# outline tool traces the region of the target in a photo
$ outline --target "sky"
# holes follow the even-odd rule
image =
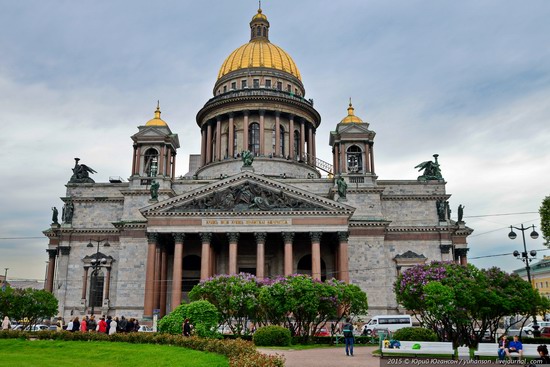
[[[455,220],[458,204],[464,205],[464,221],[476,231],[469,237],[469,262],[479,267],[498,266],[509,272],[524,265],[509,253],[524,248],[519,231],[517,240],[508,239],[509,226],[540,226],[539,206],[550,191],[550,4],[547,0],[514,1],[504,0],[341,0],[263,0],[262,7],[270,22],[270,40],[292,55],[302,75],[307,98],[312,98],[323,119],[317,133],[317,157],[332,162],[328,134],[345,115],[350,96],[357,114],[377,133],[374,148],[376,173],[380,179],[416,179],[419,173],[414,167],[437,152]],[[200,153],[200,133],[194,116],[211,96],[220,65],[232,51],[249,40],[249,22],[259,6],[254,0],[168,0],[162,1],[32,0],[16,1],[0,0],[2,32],[0,45],[0,157],[3,179],[0,188],[0,275],[8,268],[8,278],[45,279],[47,238],[41,233],[51,224],[51,207],[60,207],[76,156],[99,173],[92,176],[98,182],[107,182],[110,176],[130,177],[132,150],[131,134],[151,118],[159,99],[163,118],[180,138],[176,175],[186,174],[189,154]],[[545,250],[542,237],[532,241],[527,230],[527,249]],[[539,251],[538,258],[550,252]]]

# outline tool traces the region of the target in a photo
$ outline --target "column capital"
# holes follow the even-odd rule
[[[462,256],[466,256],[468,251],[469,251],[469,248],[455,248],[455,255]]]
[[[295,115],[293,114],[289,114],[289,120],[294,120]]]
[[[446,254],[450,253],[450,248],[451,250],[452,245],[448,244],[444,244],[440,245],[441,254]],[[455,252],[456,254],[456,249]]]
[[[147,238],[149,243],[155,243],[155,245],[158,241],[159,234],[154,232],[148,232],[147,234]]]
[[[206,232],[202,232],[198,235],[200,235],[202,243],[210,243],[212,237],[212,233]]]
[[[258,111],[260,116],[264,116],[266,112],[266,110],[264,109],[259,109],[259,111]]]
[[[294,238],[295,234],[294,232],[283,232],[282,234],[284,242],[287,243],[289,242],[292,243]]]
[[[254,235],[258,243],[265,243],[266,237],[267,237],[267,233],[263,232],[255,232]]]
[[[221,115],[217,115],[216,117],[216,121],[219,122],[222,120],[222,116]]]
[[[347,242],[349,237],[349,232],[338,232],[337,234],[340,242]]]
[[[58,250],[56,249],[48,249],[46,250],[50,259],[53,258],[55,258],[58,252]]]
[[[322,236],[322,232],[310,232],[310,237],[312,242],[320,242],[321,236]]]
[[[242,112],[244,116],[249,116],[250,112],[249,110],[243,110]]]
[[[70,253],[70,249],[72,249],[68,246],[60,246],[59,249],[61,253],[61,255],[69,255]]]
[[[181,242],[179,243],[183,242],[183,241],[185,237],[185,233],[172,233],[173,238],[176,243]]]
[[[229,112],[228,115],[229,118],[234,118],[235,114],[234,112]]]
[[[281,115],[281,111],[277,110],[274,112],[276,117],[280,117]]]
[[[238,242],[239,236],[240,238],[240,233],[236,232],[230,232],[232,233],[228,233],[227,235],[229,242],[230,243],[234,243]]]

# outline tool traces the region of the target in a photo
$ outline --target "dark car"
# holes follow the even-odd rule
[[[541,338],[542,337],[550,338],[550,326],[545,326],[540,329],[541,334]]]

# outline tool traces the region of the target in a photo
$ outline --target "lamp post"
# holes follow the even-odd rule
[[[103,265],[107,263],[107,258],[99,258],[100,251],[99,250],[100,243],[105,242],[103,246],[108,248],[110,245],[107,239],[98,239],[94,240],[90,239],[90,241],[87,245],[87,247],[91,248],[95,247],[92,241],[97,243],[97,248],[96,253],[93,259],[91,259],[92,274],[93,282],[91,287],[90,285],[90,296],[89,296],[91,307],[91,315],[95,314],[94,313],[95,301],[92,296],[96,294],[97,281],[99,268]]]
[[[525,263],[525,267],[529,284],[532,287],[531,275],[530,270],[530,262],[536,257],[537,253],[535,250],[531,250],[528,254],[526,247],[525,235],[525,231],[532,228],[532,231],[529,236],[533,239],[537,239],[539,235],[535,230],[535,226],[533,225],[528,227],[524,227],[522,223],[520,228],[514,226],[510,226],[510,233],[507,235],[510,239],[514,240],[517,236],[513,229],[521,231],[522,235],[524,251],[520,253],[518,250],[514,251],[513,254],[516,258],[521,259]],[[536,337],[540,336],[539,326],[538,325],[535,312],[533,312],[533,335]]]
[[[4,279],[2,286],[2,291],[5,291],[7,286],[7,273],[9,269],[10,268],[5,268],[5,272]]]

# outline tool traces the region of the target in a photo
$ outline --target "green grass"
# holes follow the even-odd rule
[[[73,366],[84,367],[154,366],[213,367],[227,367],[229,363],[227,358],[218,354],[196,351],[174,346],[104,342],[57,341],[39,340],[28,341],[16,339],[0,339],[0,365],[4,367],[36,366],[43,367]]]

